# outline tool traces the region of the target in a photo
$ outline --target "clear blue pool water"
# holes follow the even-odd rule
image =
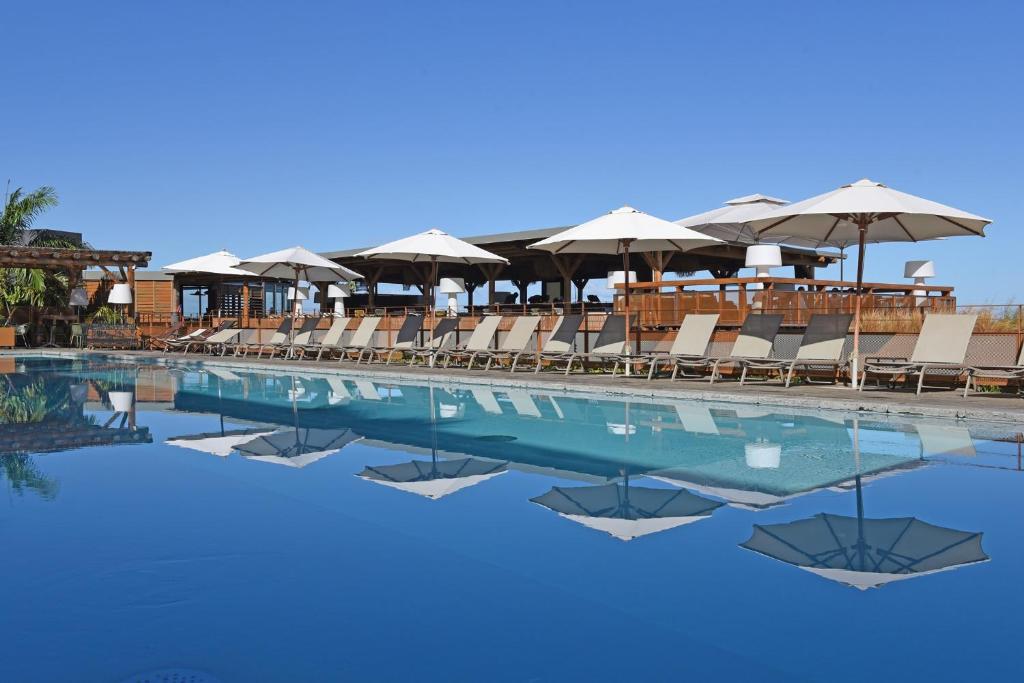
[[[142,681],[147,672],[189,671],[203,681],[621,681],[625,680],[904,681],[1020,680],[1022,667],[1014,651],[1024,612],[1024,481],[1015,426],[896,420],[750,406],[613,400],[493,387],[383,383],[357,378],[255,373],[244,370],[25,357],[0,375],[0,527],[2,587],[0,681]]]

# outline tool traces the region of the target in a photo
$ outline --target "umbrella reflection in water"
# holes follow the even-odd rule
[[[235,450],[247,459],[275,463],[297,468],[305,466],[339,451],[347,445],[362,438],[350,429],[325,429],[296,427],[277,431],[271,434],[258,437],[237,446]]]
[[[399,464],[374,467],[368,465],[358,476],[362,479],[419,495],[435,500],[507,472],[507,463],[497,463],[471,458],[466,458],[439,462],[435,455],[431,461],[413,461]]]
[[[564,488],[556,487],[531,501],[556,512],[563,517],[597,530],[603,531],[621,540],[628,541],[641,536],[670,529],[707,518],[724,503],[712,501],[682,489],[667,489],[630,486],[628,476],[622,484]]]
[[[755,526],[752,537],[740,546],[824,577],[861,590],[877,588],[889,583],[955,569],[990,560],[981,545],[982,533],[962,531],[930,524],[913,517],[869,519],[865,517],[860,474],[856,478],[857,517],[821,513],[811,518],[787,523]],[[854,453],[859,463],[859,421],[854,419]]]

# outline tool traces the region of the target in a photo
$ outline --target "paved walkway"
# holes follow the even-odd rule
[[[666,378],[648,382],[645,377],[612,377],[608,374],[574,374],[567,377],[555,372],[533,373],[532,369],[511,374],[508,370],[468,371],[462,368],[428,368],[420,366],[342,363],[335,361],[295,361],[172,354],[145,351],[97,352],[47,349],[43,350],[19,350],[18,355],[33,354],[71,356],[97,354],[127,358],[141,358],[169,362],[173,361],[310,372],[343,372],[347,375],[364,375],[379,380],[383,378],[521,387],[605,395],[684,399],[809,408],[1018,423],[1024,425],[1024,399],[1012,394],[982,393],[964,399],[961,391],[935,390],[916,396],[912,390],[876,390],[869,386],[861,393],[840,385],[799,385],[787,389],[777,384],[759,384],[740,386],[734,381],[722,381],[711,385],[707,380],[680,380],[673,383]]]

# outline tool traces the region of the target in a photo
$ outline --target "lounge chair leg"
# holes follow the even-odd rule
[[[713,384],[715,382],[719,369],[720,361],[716,360],[712,367],[712,371],[709,380],[709,384]]]
[[[647,377],[647,381],[651,381],[656,367],[657,361],[652,359],[651,363],[649,365],[649,369]]]
[[[927,366],[922,366],[920,370],[917,388],[916,395],[920,396],[923,388],[925,379],[926,371]]]
[[[789,366],[788,371],[786,375],[785,384],[785,388],[789,388],[792,380],[793,374],[795,367],[795,362]]]
[[[748,367],[744,364],[742,367],[740,380],[739,384],[743,387],[747,375]]]
[[[963,398],[965,399],[968,397],[973,377],[972,373],[968,373],[965,382],[965,388],[963,394]]]

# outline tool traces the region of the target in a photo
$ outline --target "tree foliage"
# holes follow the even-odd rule
[[[27,193],[20,187],[6,194],[3,211],[0,215],[0,244],[15,244],[20,243],[26,230],[30,229],[37,218],[47,210],[58,205],[58,199],[55,189],[50,186],[43,186]]]

